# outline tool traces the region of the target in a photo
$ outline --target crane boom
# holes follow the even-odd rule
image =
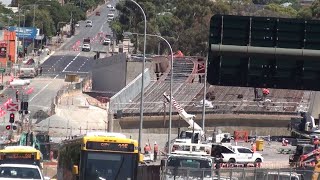
[[[172,98],[172,103],[175,108],[178,112],[181,118],[185,120],[190,126],[189,125],[189,129],[193,129],[196,130],[201,131],[201,134],[203,134],[203,131],[201,127],[193,120],[195,117],[195,115],[189,114],[179,105],[173,97]],[[164,92],[163,96],[165,97],[168,102],[170,102],[170,95],[168,95]]]

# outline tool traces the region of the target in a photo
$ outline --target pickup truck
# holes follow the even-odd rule
[[[33,179],[40,180],[50,180],[50,178],[48,177],[44,177],[39,167],[35,165],[23,164],[1,164],[0,167],[0,179],[6,179],[11,180],[9,179],[20,180],[35,180]]]
[[[250,149],[245,147],[239,146],[228,146],[220,145],[216,144],[218,145],[212,145],[212,150],[211,155],[217,158],[220,158],[220,162],[235,164],[242,164],[246,165],[252,163],[253,163],[256,167],[257,163],[261,163],[263,162],[263,158],[261,154],[259,153],[254,152]]]

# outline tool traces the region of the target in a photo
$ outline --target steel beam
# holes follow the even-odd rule
[[[306,57],[320,57],[320,50],[302,49],[281,48],[271,47],[263,47],[247,46],[227,45],[215,44],[211,44],[211,51],[218,55],[236,54],[240,56],[253,56],[257,55],[274,56],[291,56],[299,58]]]

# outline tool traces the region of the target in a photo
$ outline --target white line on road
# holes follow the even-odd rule
[[[53,81],[54,80],[60,75],[58,74],[47,84],[38,92],[28,101],[30,102],[36,97],[50,85]],[[70,65],[81,53],[78,53],[76,57],[66,66],[62,72],[66,72],[65,71]]]
[[[62,72],[66,72],[65,71],[76,59],[81,53],[82,52],[78,53],[74,59],[62,70]]]
[[[53,81],[54,80],[60,75],[58,74],[47,84],[37,93],[28,101],[30,102],[43,91],[50,85]]]

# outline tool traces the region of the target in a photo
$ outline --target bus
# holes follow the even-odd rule
[[[29,146],[8,146],[1,150],[0,151],[0,164],[30,164],[40,166],[38,167],[42,168],[42,155],[40,151],[33,147]]]
[[[138,146],[138,142],[129,138],[122,134],[118,133],[96,132],[91,132],[84,135],[79,136],[69,140],[64,141],[59,149],[58,161],[57,178],[59,180],[101,180],[105,179],[110,180],[137,180],[137,171],[139,162],[143,160],[143,156],[139,154]]]

